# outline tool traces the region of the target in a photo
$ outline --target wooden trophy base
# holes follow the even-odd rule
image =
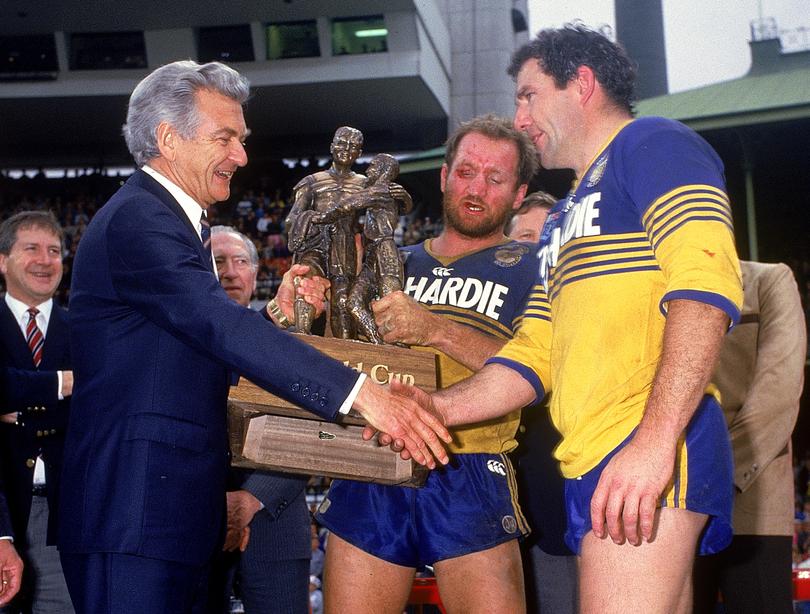
[[[361,435],[366,422],[353,410],[337,423],[325,422],[322,418],[260,388],[243,377],[237,385],[231,387],[229,397],[229,427],[233,466],[341,478],[378,483],[418,487],[424,483],[429,470],[411,460],[406,461],[386,447],[380,447],[375,440],[365,441]],[[378,345],[357,341],[301,335],[300,339],[324,353],[359,371],[363,371],[376,383],[385,384],[395,378],[430,392],[437,388],[436,372],[437,358],[434,353],[387,345]]]

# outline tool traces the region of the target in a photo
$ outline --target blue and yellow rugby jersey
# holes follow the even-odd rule
[[[531,296],[537,283],[536,246],[507,240],[498,245],[452,258],[440,257],[431,252],[429,240],[421,244],[403,248],[405,275],[404,291],[433,312],[503,340],[511,339],[514,331],[524,316],[523,309],[530,315],[537,309]],[[500,418],[453,429],[454,440],[447,448],[455,453],[499,453],[511,451],[517,446],[514,436],[519,423],[520,414],[518,410]],[[439,357],[438,383],[440,387],[446,387],[470,376],[473,372],[444,354],[428,348],[419,348],[437,353]]]
[[[594,468],[605,455],[625,439],[640,422],[661,355],[667,302],[672,299],[689,299],[708,303],[725,311],[736,323],[742,299],[740,270],[734,244],[730,206],[725,192],[722,163],[714,151],[695,133],[677,122],[660,118],[642,118],[624,124],[602,149],[567,199],[557,204],[549,215],[540,242],[540,275],[551,305],[551,338],[547,328],[535,327],[535,319],[527,318],[518,335],[490,361],[517,369],[543,395],[543,386],[553,391],[550,401],[551,417],[564,438],[555,452],[565,476],[572,479]]]

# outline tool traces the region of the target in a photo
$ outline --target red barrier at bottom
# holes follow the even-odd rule
[[[793,571],[793,590],[794,600],[799,601],[810,601],[810,569],[798,569]]]
[[[409,595],[408,605],[415,605],[420,606],[419,612],[422,605],[436,605],[442,614],[447,614],[441,602],[435,578],[431,577],[426,578],[415,578],[410,596]]]

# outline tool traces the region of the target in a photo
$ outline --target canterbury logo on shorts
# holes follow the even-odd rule
[[[491,459],[487,461],[487,467],[490,472],[498,474],[506,477],[506,472],[504,464],[502,462],[495,460]]]

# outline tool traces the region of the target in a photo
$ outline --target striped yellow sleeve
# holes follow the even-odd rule
[[[740,267],[734,243],[733,229],[729,201],[724,191],[713,186],[696,184],[678,187],[659,198],[645,212],[642,221],[660,266],[666,278],[666,289],[660,304],[661,311],[665,314],[667,301],[675,299],[688,299],[710,304],[726,312],[734,325],[738,320],[743,297]]]
[[[500,364],[516,371],[535,389],[537,401],[541,400],[550,389],[551,312],[546,292],[542,284],[537,284],[532,291],[523,313],[519,318],[519,326],[513,339],[506,343],[498,353],[487,361],[487,364]]]

